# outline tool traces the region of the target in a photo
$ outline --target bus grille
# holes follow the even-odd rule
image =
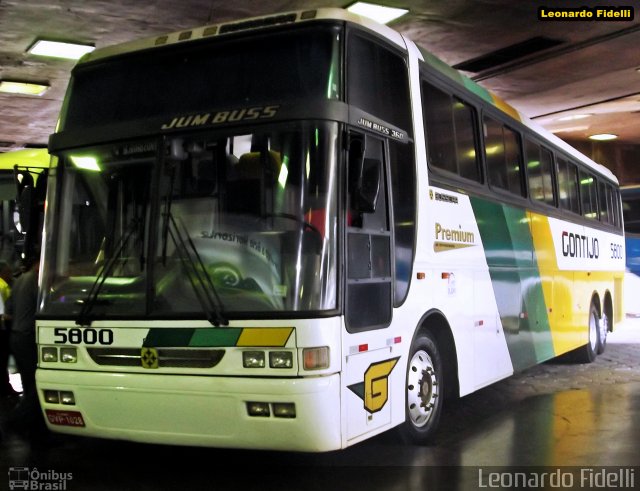
[[[222,349],[210,349],[158,348],[158,368],[172,367],[185,368],[211,368],[217,365],[221,361],[226,351]],[[141,348],[87,348],[88,353],[94,362],[99,365],[106,366],[141,367]]]

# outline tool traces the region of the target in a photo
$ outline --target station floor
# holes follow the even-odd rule
[[[345,450],[321,454],[305,454],[164,446],[53,435],[43,441],[33,441],[9,431],[0,442],[0,489],[16,487],[27,474],[39,483],[27,489],[103,490],[283,490],[434,490],[508,489],[516,487],[518,479],[530,479],[517,487],[528,489],[640,489],[640,318],[629,318],[609,336],[607,351],[590,366],[554,361],[543,364],[449,404],[434,443],[426,448],[402,444],[389,432]],[[5,412],[9,409],[6,400],[0,407]]]

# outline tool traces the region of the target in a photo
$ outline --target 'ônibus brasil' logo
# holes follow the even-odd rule
[[[380,411],[385,405],[388,400],[388,377],[397,363],[399,357],[371,364],[367,369],[364,375],[364,382],[362,382],[348,386],[350,390],[364,401],[364,408],[371,413]]]

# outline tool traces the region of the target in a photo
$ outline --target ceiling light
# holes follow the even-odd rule
[[[600,141],[604,141],[613,140],[618,138],[618,136],[613,134],[595,134],[589,136],[589,139]]]
[[[16,94],[39,96],[43,94],[49,87],[49,85],[39,83],[23,82],[3,80],[4,81],[0,81],[0,92]]]
[[[349,12],[369,18],[383,24],[386,24],[408,13],[408,9],[393,8],[380,5],[377,5],[365,2],[356,2],[346,8]]]
[[[26,51],[33,55],[67,59],[72,60],[78,60],[84,55],[94,50],[95,46],[72,43],[43,40],[38,40]]]
[[[557,121],[570,121],[582,119],[587,118],[591,116],[591,114],[577,114],[573,115],[570,115],[562,117],[557,119]]]

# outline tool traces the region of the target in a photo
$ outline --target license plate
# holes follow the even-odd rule
[[[47,418],[50,423],[54,425],[66,426],[79,427],[84,427],[85,423],[83,417],[81,413],[76,411],[72,411],[52,410],[48,409],[45,410]]]

